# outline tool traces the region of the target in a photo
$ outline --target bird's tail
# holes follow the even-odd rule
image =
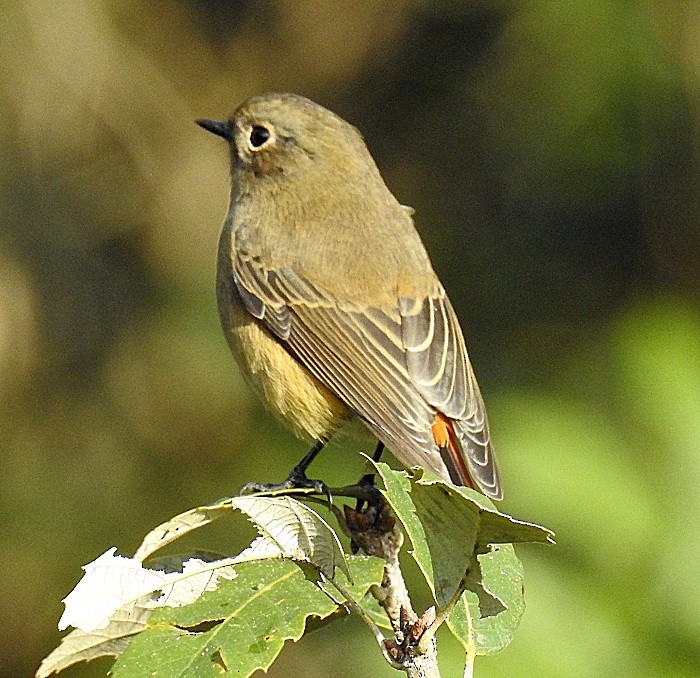
[[[438,411],[432,426],[433,436],[438,447],[443,461],[454,484],[472,488],[493,499],[500,500],[502,496],[500,477],[492,447],[488,439],[476,441],[460,426],[461,422],[450,418]]]

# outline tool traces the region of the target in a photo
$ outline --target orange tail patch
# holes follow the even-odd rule
[[[455,432],[452,420],[441,412],[437,412],[431,428],[433,436],[453,483],[471,488],[476,489],[468,470],[461,452],[461,447]]]

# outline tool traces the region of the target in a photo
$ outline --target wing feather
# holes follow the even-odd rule
[[[400,300],[408,369],[418,389],[428,402],[453,421],[453,425],[471,476],[482,490],[498,499],[501,495],[499,475],[494,456],[484,404],[467,352],[463,336],[455,313],[444,291],[440,289],[440,294],[427,300],[420,306],[409,300]],[[425,341],[430,333],[430,342]]]
[[[482,399],[468,359],[462,333],[451,305],[442,289],[434,296],[418,299],[398,298],[395,309],[380,309],[349,303],[339,304],[320,288],[290,268],[266,269],[256,257],[237,251],[234,256],[233,274],[235,285],[247,310],[262,322],[305,367],[345,402],[385,444],[407,464],[427,466],[445,478],[450,478],[450,472],[435,441],[431,427],[439,411],[451,419],[471,476],[488,495],[500,496],[498,474],[490,445],[488,426]]]

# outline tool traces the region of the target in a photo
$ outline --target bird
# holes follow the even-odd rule
[[[318,487],[307,475],[308,466],[338,429],[351,419],[359,419],[377,439],[376,459],[386,446],[405,467],[426,467],[447,483],[473,488],[492,499],[502,499],[502,488],[484,404],[467,352],[459,321],[414,225],[412,209],[400,204],[386,185],[359,131],[335,113],[300,95],[269,93],[247,99],[228,120],[198,119],[197,124],[229,143],[231,162],[231,201],[219,240],[216,281],[218,311],[227,342],[244,376],[271,412],[313,445],[285,482],[263,488]]]

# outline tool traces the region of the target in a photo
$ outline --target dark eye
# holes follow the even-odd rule
[[[258,148],[265,144],[271,137],[271,133],[266,127],[260,126],[254,126],[250,133],[250,143],[253,148]]]

